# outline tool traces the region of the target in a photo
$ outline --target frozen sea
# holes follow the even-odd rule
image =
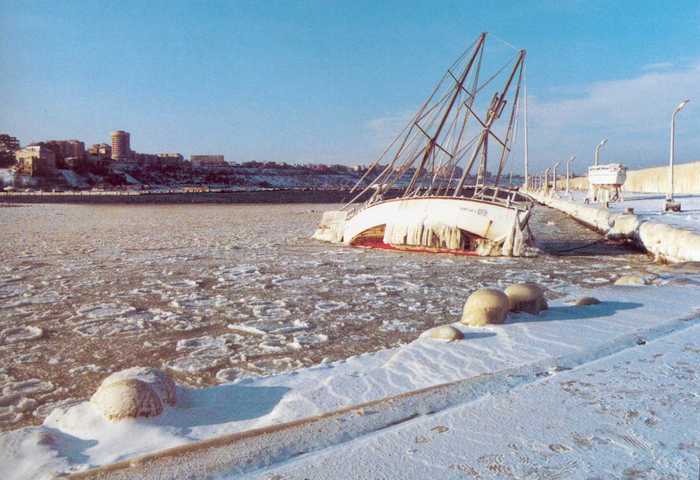
[[[464,301],[473,290],[485,286],[503,286],[520,281],[536,281],[546,287],[548,299],[558,299],[569,286],[594,287],[608,285],[619,275],[636,272],[662,280],[684,281],[683,268],[654,265],[644,256],[623,247],[601,244],[586,246],[600,237],[559,213],[539,207],[531,225],[543,253],[535,258],[482,258],[358,249],[321,243],[310,239],[323,210],[338,208],[332,205],[36,205],[0,207],[0,431],[39,423],[57,406],[66,406],[88,397],[106,374],[136,365],[165,368],[182,384],[197,387],[280,373],[410,343],[431,326],[458,321]]]

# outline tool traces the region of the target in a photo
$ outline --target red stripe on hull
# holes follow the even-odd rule
[[[352,242],[351,246],[355,247],[402,251],[426,253],[438,253],[465,256],[478,256],[477,252],[458,249],[438,248],[419,246],[385,244],[381,238],[369,238],[365,237],[356,242]]]

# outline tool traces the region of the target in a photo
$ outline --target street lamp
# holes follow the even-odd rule
[[[667,195],[665,209],[666,210],[680,211],[680,204],[673,202],[674,184],[674,167],[675,145],[675,122],[676,116],[688,103],[690,99],[686,99],[677,106],[672,115],[671,125],[670,142],[669,169],[669,192]]]
[[[602,147],[607,143],[608,139],[606,138],[605,138],[596,146],[595,151],[594,166],[598,166],[599,152]]]
[[[571,165],[575,159],[576,158],[575,156],[571,156],[569,160],[566,163],[566,193],[568,194],[570,193],[569,188],[570,190],[570,175]]]
[[[555,194],[557,190],[557,183],[556,185],[557,179],[556,171],[558,164],[559,166],[560,162],[556,162],[553,166],[553,190]]]

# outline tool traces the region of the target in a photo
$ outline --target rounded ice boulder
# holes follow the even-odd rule
[[[118,421],[126,418],[147,417],[157,416],[163,412],[163,405],[160,399],[151,386],[140,380],[133,378],[117,380],[107,384],[102,384],[89,401],[100,410],[104,417],[111,421]]]
[[[468,298],[464,306],[461,323],[471,326],[482,326],[486,324],[500,324],[504,322],[510,307],[508,296],[502,291],[498,289],[488,288],[484,288],[476,291]]]
[[[111,374],[103,380],[101,386],[105,386],[120,380],[131,379],[136,379],[145,383],[151,387],[163,403],[172,406],[176,406],[177,400],[176,385],[170,376],[166,373],[158,369],[150,367],[133,367],[128,369],[122,370]]]
[[[461,339],[465,338],[462,332],[456,328],[450,325],[443,325],[434,328],[430,330],[430,334],[431,338],[439,340],[452,341]]]
[[[597,298],[593,297],[581,297],[573,302],[575,306],[581,306],[596,305],[602,303]]]
[[[526,312],[532,314],[538,314],[539,312],[548,308],[542,287],[534,283],[517,283],[506,288],[505,293],[508,297],[510,311],[515,312]]]

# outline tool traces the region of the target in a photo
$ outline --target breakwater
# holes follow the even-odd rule
[[[528,192],[534,199],[545,205],[563,212],[569,215],[578,221],[611,238],[629,240],[642,250],[654,256],[655,260],[674,263],[685,262],[700,262],[700,233],[675,227],[667,224],[651,221],[629,213],[614,213],[602,208],[577,203],[539,192]]]
[[[668,175],[669,171],[668,166],[661,166],[636,170],[628,170],[623,190],[628,192],[651,193],[664,193],[668,192],[669,182]],[[674,193],[679,194],[700,194],[700,162],[689,163],[674,165]],[[588,184],[587,177],[576,177],[570,180],[570,188],[577,190],[588,190]],[[558,179],[557,183],[560,190],[566,187],[565,179]]]

